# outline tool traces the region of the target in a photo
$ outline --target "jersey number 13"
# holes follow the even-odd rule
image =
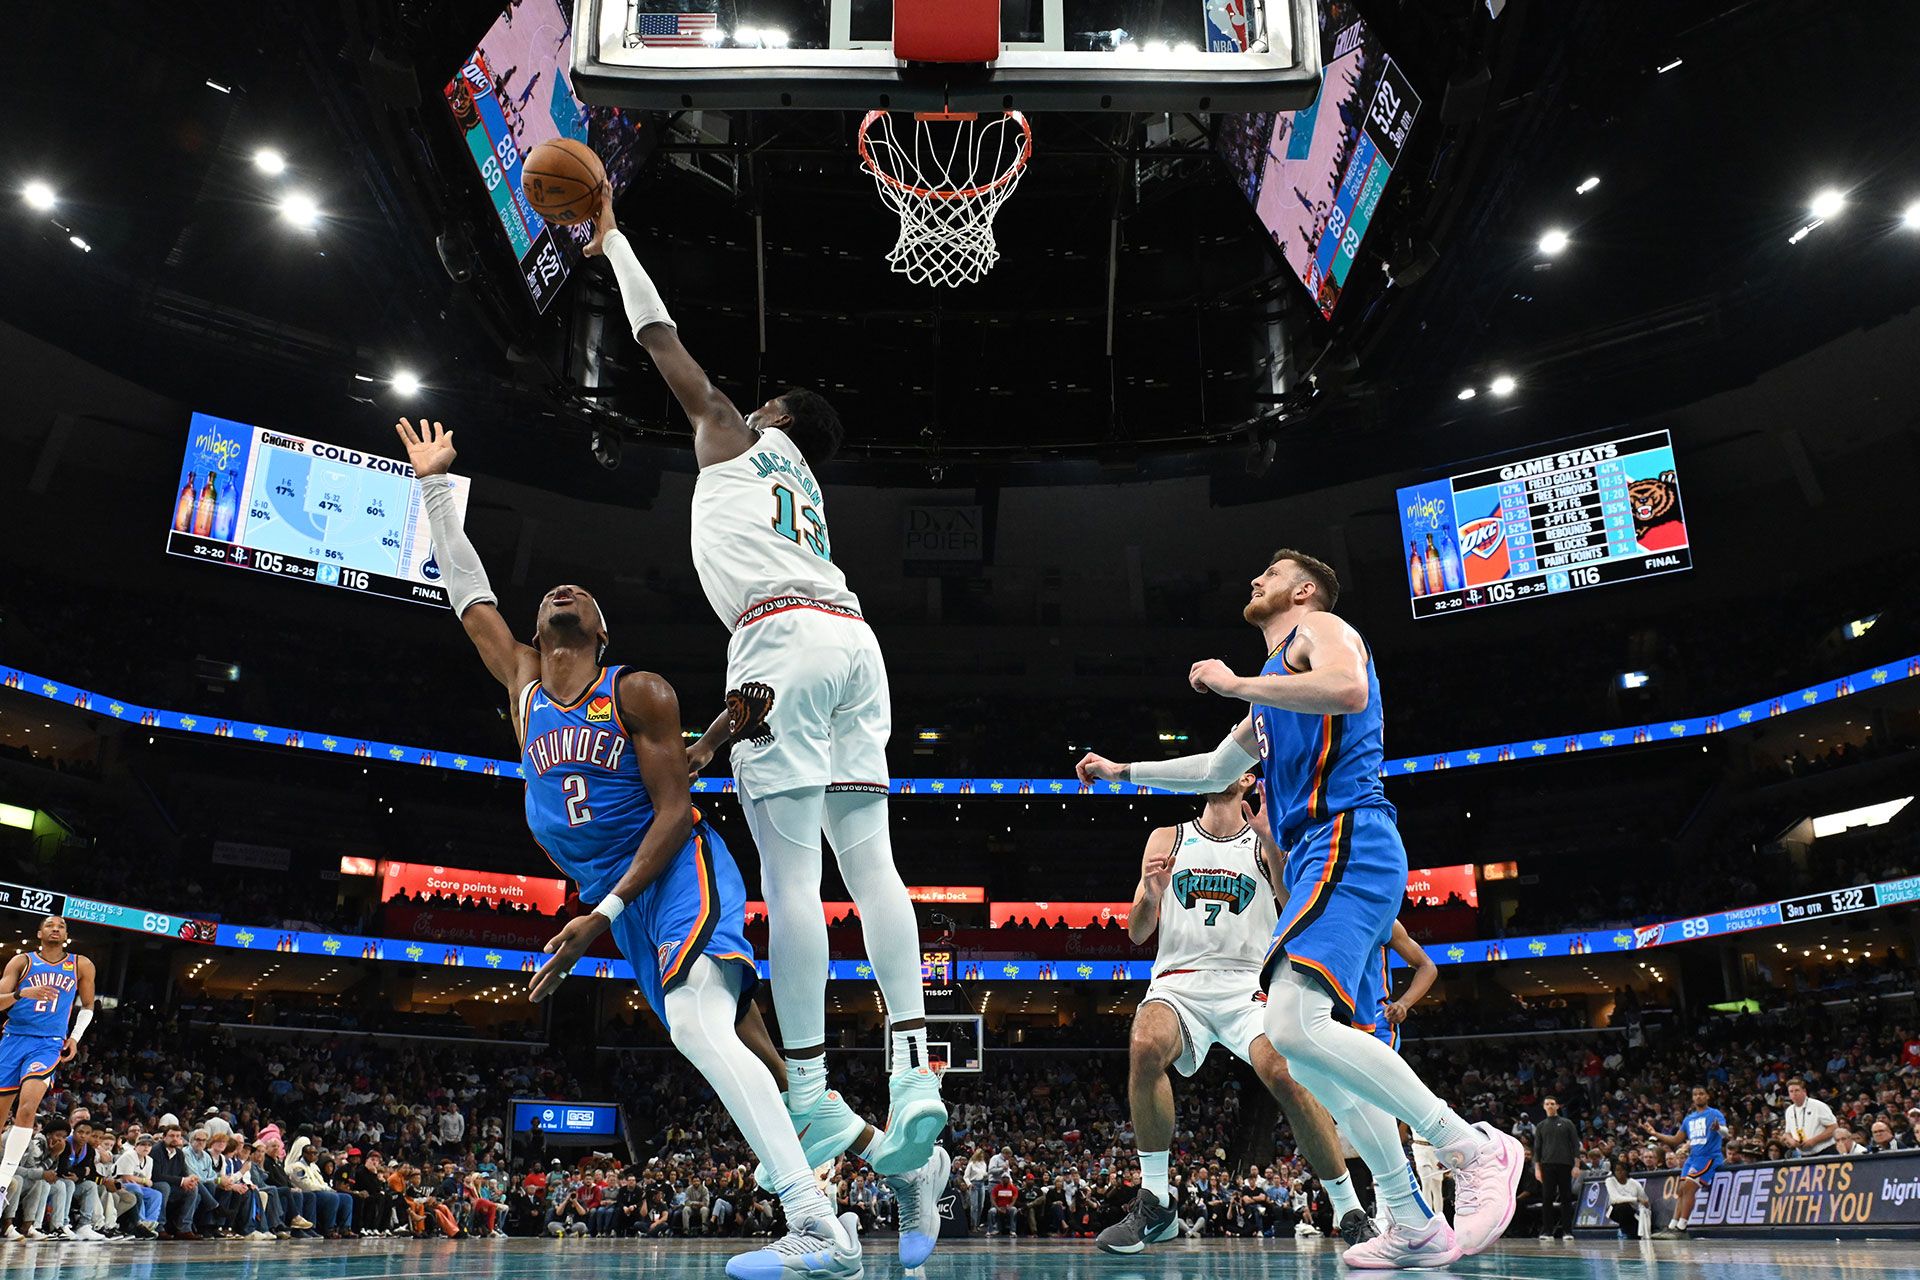
[[[809,551],[823,559],[831,559],[826,525],[812,506],[798,506],[796,520],[796,498],[793,490],[784,485],[774,484],[772,489],[775,500],[775,511],[771,523],[775,531],[783,537],[798,544],[803,542]]]

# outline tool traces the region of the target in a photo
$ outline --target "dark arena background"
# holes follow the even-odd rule
[[[1247,716],[1275,547],[1325,561],[1379,697],[1250,712],[1275,770],[1274,714],[1396,814],[1409,868],[1378,898],[1406,931],[1381,998],[1355,1010],[1462,1119],[1514,1140],[1511,1224],[1448,1271],[1480,1277],[1910,1275],[1920,1212],[1920,196],[1920,12],[1901,0],[1032,0],[430,0],[18,6],[0,246],[0,949],[16,957],[0,980],[1,1280],[77,1277],[890,1278],[1339,1276],[1347,1195],[1398,1239],[1350,1142],[1350,1186],[1310,1162],[1280,1101],[1226,1042],[1173,1086],[1173,1140],[1143,1165],[1135,1111],[1198,1028],[1150,990],[1166,912],[1266,907],[1185,870],[1163,900],[1141,871],[1149,840],[1254,838],[1286,799],[1204,800],[1077,767],[1089,753],[1140,767],[1209,752]],[[551,223],[534,148],[566,138],[593,150],[620,227],[689,353],[742,413],[800,387],[832,402],[845,444],[741,526],[844,578],[885,659],[887,827],[912,910],[950,1174],[919,1189],[833,1151],[818,1170],[828,1204],[854,1216],[861,1256],[771,1254],[807,1181],[762,1191],[755,1148],[647,995],[679,971],[653,887],[609,933],[564,843],[548,858],[527,825],[550,780],[517,749],[518,700],[477,656],[449,606],[471,599],[431,502],[448,494],[531,674],[583,590],[604,613],[608,663],[659,673],[679,709],[648,742],[628,691],[579,712],[672,780],[740,680],[709,576],[758,561],[689,553],[713,400],[698,460],[667,327],[632,332],[636,295],[581,226]],[[902,1085],[867,933],[880,892],[827,842],[825,1084],[879,1124]],[[738,863],[746,906],[711,877],[681,884],[762,980],[745,1021],[790,1051],[759,846],[724,746],[669,809]],[[1487,1196],[1403,1126],[1433,1229],[1466,1234]],[[1323,858],[1278,913],[1336,914],[1359,871],[1303,836],[1286,859]],[[452,482],[421,479],[393,427],[401,416],[458,432]],[[1257,1028],[1280,1020],[1258,973],[1267,927],[1235,971]],[[562,936],[592,939],[550,999],[528,994]],[[805,738],[800,696],[774,682],[775,749]],[[1170,1239],[1108,1251],[1149,1209],[1171,1211]],[[561,837],[592,823],[573,773]],[[810,596],[768,573],[750,602]],[[1375,757],[1353,739],[1368,714],[1385,719]],[[1196,692],[1203,659],[1240,683]],[[817,637],[779,659],[826,662]]]

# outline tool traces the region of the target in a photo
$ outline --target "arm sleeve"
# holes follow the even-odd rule
[[[475,603],[498,603],[479,556],[456,519],[456,509],[448,476],[443,474],[421,477],[420,482],[436,558],[456,619]]]
[[[663,324],[676,328],[657,289],[623,233],[617,230],[607,236],[603,245],[604,253],[614,273],[632,332],[637,341],[642,330],[653,324]]]
[[[1175,792],[1207,794],[1222,791],[1258,762],[1258,758],[1247,752],[1230,733],[1212,752],[1162,761],[1132,763],[1128,775],[1130,781]]]

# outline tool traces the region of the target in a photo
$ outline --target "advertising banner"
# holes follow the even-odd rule
[[[1724,1166],[1696,1200],[1689,1230],[1724,1230],[1741,1233],[1801,1229],[1920,1228],[1920,1150],[1859,1157],[1810,1159]],[[1664,1228],[1675,1212],[1679,1179],[1675,1170],[1639,1176],[1653,1205],[1655,1230]],[[1607,1216],[1608,1199],[1602,1179],[1592,1179],[1581,1188],[1576,1227],[1616,1229]]]

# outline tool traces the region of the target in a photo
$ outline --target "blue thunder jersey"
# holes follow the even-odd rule
[[[1339,813],[1367,807],[1381,809],[1390,821],[1396,812],[1385,796],[1380,775],[1383,759],[1381,699],[1377,674],[1369,648],[1367,652],[1368,703],[1360,712],[1318,716],[1257,704],[1252,709],[1268,803],[1273,806],[1269,824],[1281,848],[1293,849],[1305,832]],[[1286,655],[1298,629],[1278,645],[1261,670],[1264,677],[1302,674],[1306,669],[1291,666]]]
[[[36,953],[29,953],[29,964],[16,988],[16,992],[39,986],[53,987],[58,994],[51,1000],[19,999],[8,1012],[4,1032],[7,1036],[65,1038],[68,1034],[70,1017],[78,986],[77,958],[69,954],[59,963],[49,964]]]
[[[1698,1170],[1707,1165],[1719,1165],[1723,1157],[1721,1129],[1725,1124],[1725,1117],[1717,1108],[1709,1107],[1689,1113],[1685,1118],[1682,1127],[1689,1145],[1685,1169]]]
[[[526,820],[533,837],[554,864],[577,883],[582,901],[596,904],[625,873],[655,812],[618,706],[617,687],[623,667],[609,667],[573,703],[560,703],[537,681],[523,691],[522,714]]]

